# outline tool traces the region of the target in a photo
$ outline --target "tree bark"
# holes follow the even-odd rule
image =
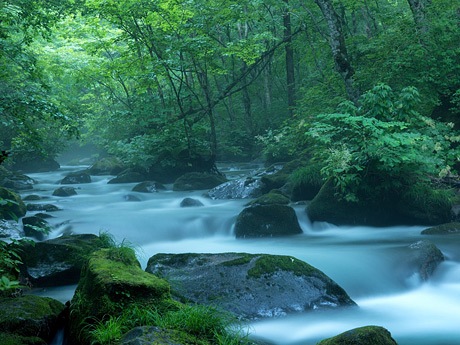
[[[292,36],[291,17],[288,5],[290,0],[284,0],[286,7],[283,16],[284,31],[285,49],[286,78],[287,84],[287,93],[288,107],[289,113],[292,117],[295,104],[296,97],[295,94],[295,79],[294,56],[294,52],[292,44]]]
[[[418,31],[421,33],[426,33],[428,30],[428,24],[426,18],[426,8],[431,4],[431,0],[408,0],[409,5],[412,13],[413,15],[414,21]]]
[[[360,93],[355,89],[353,78],[355,72],[351,64],[346,45],[341,18],[338,15],[334,8],[331,0],[314,0],[319,7],[328,25],[331,49],[336,69],[343,78],[348,98],[356,104]]]

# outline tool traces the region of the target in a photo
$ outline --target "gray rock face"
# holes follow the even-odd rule
[[[259,254],[233,253],[224,253],[220,254],[157,254],[149,259],[146,271],[154,274],[165,279],[170,283],[173,293],[183,300],[201,304],[216,305],[245,319],[254,319],[281,316],[291,313],[350,306],[356,305],[341,287],[319,270],[293,257]]]
[[[274,204],[272,205],[257,205],[245,208],[238,216],[235,225],[235,237],[240,238],[268,237],[293,235],[302,233],[297,217],[293,208],[285,205]]]
[[[243,179],[233,180],[222,184],[210,190],[206,195],[212,199],[237,199],[256,198],[262,195],[264,190],[264,184],[258,179],[249,177]]]

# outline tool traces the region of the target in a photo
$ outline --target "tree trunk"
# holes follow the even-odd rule
[[[287,85],[287,93],[288,107],[289,113],[292,117],[295,104],[295,79],[294,56],[294,51],[292,45],[292,38],[291,17],[288,5],[289,0],[283,0],[286,4],[286,8],[283,17],[284,30],[285,50],[286,75]]]
[[[345,41],[343,30],[342,22],[334,8],[331,0],[314,0],[321,10],[328,26],[330,39],[330,44],[336,68],[344,80],[346,92],[349,99],[355,103],[357,103],[359,92],[354,86],[353,78],[354,74],[354,70],[350,62]]]
[[[428,24],[426,18],[426,8],[431,4],[431,0],[408,0],[409,5],[418,31],[421,33],[426,33],[428,29]]]

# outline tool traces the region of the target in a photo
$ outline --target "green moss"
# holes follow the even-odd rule
[[[223,262],[222,265],[225,266],[229,267],[230,266],[236,266],[245,265],[251,262],[255,256],[256,255],[254,255],[243,253],[241,257],[231,260]]]
[[[13,322],[15,322],[14,319],[19,319],[23,320],[29,318],[37,319],[46,317],[50,315],[57,315],[63,311],[64,305],[60,302],[51,298],[32,295],[27,295],[17,298],[0,298],[0,304],[3,308],[0,308],[0,324],[4,325]]]
[[[345,332],[338,335],[337,336],[320,341],[317,345],[398,345],[395,341],[391,336],[390,332],[383,327],[375,326],[366,326],[364,327],[356,328]]]
[[[458,222],[450,222],[452,223],[447,223],[443,224],[423,230],[421,233],[425,235],[443,235],[456,234],[460,234],[460,223]]]
[[[319,272],[316,268],[304,262],[293,257],[287,256],[261,255],[255,263],[254,267],[248,270],[248,277],[254,278],[258,278],[264,275],[269,275],[274,273],[279,270],[285,271],[289,271],[293,272],[296,276],[306,275],[310,275]]]
[[[248,205],[274,205],[272,204],[286,205],[290,202],[289,198],[278,192],[272,191],[250,202]]]
[[[175,181],[173,186],[173,190],[178,191],[199,190],[210,189],[215,187],[227,181],[227,179],[220,175],[206,173],[193,172],[187,173],[180,177]]]
[[[42,339],[38,337],[26,337],[15,334],[5,333],[0,333],[0,344],[5,345],[46,345],[47,343]]]
[[[0,219],[16,219],[21,217],[26,214],[26,207],[24,203],[18,194],[6,188],[0,187]]]
[[[289,180],[291,173],[297,169],[305,165],[305,161],[298,159],[289,162],[283,165],[281,169],[275,173],[270,175],[266,175],[261,178],[261,180],[266,186],[267,191],[280,188],[286,184]],[[269,168],[266,170],[268,171],[271,169]]]
[[[324,182],[321,172],[322,164],[310,164],[307,166],[296,169],[289,177],[289,181],[291,185],[291,198],[293,201],[306,200],[310,200],[314,198],[321,188]]]

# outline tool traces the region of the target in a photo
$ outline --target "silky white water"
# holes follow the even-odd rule
[[[75,185],[78,195],[66,198],[52,196],[53,190],[60,186],[59,182],[67,173],[86,167],[63,167],[57,172],[28,174],[37,181],[33,191],[25,191],[22,195],[37,194],[45,198],[40,203],[51,203],[61,208],[49,222],[56,227],[50,237],[57,237],[64,231],[99,234],[102,230],[111,233],[118,242],[126,241],[136,248],[140,262],[145,267],[148,258],[157,253],[177,253],[196,252],[207,253],[230,252],[264,253],[294,256],[320,269],[344,288],[360,308],[315,312],[256,322],[249,325],[251,335],[279,345],[296,344],[313,345],[320,340],[353,328],[368,325],[378,325],[387,328],[399,345],[460,345],[460,236],[425,236],[419,235],[424,226],[380,228],[362,227],[338,227],[324,223],[311,224],[306,215],[304,206],[294,206],[304,233],[294,237],[241,240],[235,239],[232,233],[235,219],[249,200],[212,200],[203,196],[203,191],[185,192],[162,191],[150,194],[131,192],[134,183],[124,184],[108,184],[109,176],[92,176],[93,183]],[[417,276],[408,274],[404,268],[404,248],[420,239],[430,239],[441,249],[447,260],[440,265],[429,282],[421,283]],[[71,298],[74,287],[59,287],[40,292],[63,301]],[[205,207],[180,208],[179,204],[184,197],[198,198]],[[127,194],[138,197],[141,201],[126,201]]]

